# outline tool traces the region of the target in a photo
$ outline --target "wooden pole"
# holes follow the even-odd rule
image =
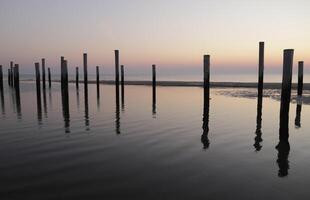
[[[156,66],[154,63],[152,66],[152,113],[155,118],[156,112],[156,84],[157,86],[156,79]]]
[[[15,79],[14,77],[14,85],[16,90],[19,91],[19,65],[17,64],[15,64],[14,70],[15,70],[14,75]]]
[[[258,95],[261,96],[263,95],[263,85],[264,69],[264,42],[259,42],[259,61],[258,78]]]
[[[49,67],[48,69],[48,78],[49,88],[51,88],[51,71]]]
[[[66,91],[68,88],[68,61],[66,60],[64,60],[64,82],[65,84],[64,83],[65,86]]]
[[[61,56],[61,66],[60,64],[61,70],[61,89],[63,89],[64,85],[64,58],[65,57]]]
[[[10,64],[10,86],[13,87],[13,75],[14,77],[13,73],[14,75],[13,66],[13,61],[11,61]]]
[[[125,91],[124,80],[124,65],[121,65],[121,94],[122,108],[124,111],[125,104],[124,106],[125,102],[125,93],[124,89]]]
[[[96,80],[97,88],[99,88],[99,66],[96,66]]]
[[[210,97],[210,55],[204,55],[204,64],[203,68],[204,76],[204,97],[205,99],[209,99]],[[208,105],[203,105],[206,107],[208,107]],[[206,101],[204,102],[208,102],[210,101]]]
[[[121,65],[121,81],[122,91],[124,88],[124,65]]]
[[[42,65],[42,75],[43,89],[47,88],[46,87],[46,83],[45,68],[45,59],[43,59],[45,58],[41,59]]]
[[[0,66],[0,89],[4,88],[3,87],[3,69],[1,64]]]
[[[118,86],[119,86],[119,50],[115,50],[115,85]]]
[[[79,86],[79,67],[76,67],[76,87],[78,90]]]
[[[35,67],[36,79],[36,83],[37,91],[41,90],[40,89],[40,74],[39,63],[35,63]]]
[[[9,87],[10,85],[11,81],[10,83],[11,73],[9,68],[8,70],[8,83]]]
[[[298,87],[297,94],[300,99],[302,97],[303,87],[303,69],[304,63],[303,61],[299,61],[298,64]]]
[[[88,78],[87,65],[87,55],[85,52],[83,55],[83,61],[84,75],[84,85],[86,86],[88,82]]]
[[[283,71],[282,84],[281,97],[280,118],[280,142],[288,142],[289,133],[288,132],[289,111],[290,102],[291,96],[291,90],[292,74],[293,60],[294,50],[292,49],[286,49],[285,51],[284,49],[283,66]]]

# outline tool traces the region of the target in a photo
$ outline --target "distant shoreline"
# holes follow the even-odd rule
[[[199,81],[157,81],[157,86],[170,87],[201,87],[203,86],[203,82]],[[236,88],[257,88],[257,83],[251,82],[210,82],[210,87],[227,88],[227,87]],[[124,81],[125,85],[133,85],[148,86],[152,85],[152,81]],[[282,83],[273,83],[267,82],[269,83],[264,83],[264,88],[267,89],[281,89],[282,85]],[[99,84],[114,85],[115,82],[112,80],[101,80]],[[304,83],[303,85],[303,89],[306,90],[310,90],[310,83]],[[88,84],[96,84],[96,80],[90,80],[89,79]],[[297,83],[292,83],[292,89],[297,89]],[[75,80],[69,80],[69,83],[75,83]],[[60,80],[54,80],[51,82],[60,82]],[[84,80],[82,80],[78,82],[82,85],[83,81]],[[34,80],[27,80],[22,80],[25,81],[35,81]]]

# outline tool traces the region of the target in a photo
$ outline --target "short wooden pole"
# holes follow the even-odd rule
[[[262,96],[263,92],[263,85],[264,69],[264,42],[259,42],[259,61],[258,78],[258,95],[261,96]]]
[[[99,66],[96,66],[96,82],[98,88],[99,86]]]
[[[39,63],[35,63],[35,67],[36,81],[37,91],[40,91],[40,74]]]
[[[78,90],[79,86],[79,67],[76,67],[76,87]]]
[[[88,81],[88,77],[87,66],[87,53],[84,53],[83,56],[83,61],[84,75],[84,85],[87,85]]]
[[[298,64],[298,87],[297,94],[300,99],[302,97],[303,89],[303,69],[304,63],[303,61],[299,61]]]
[[[51,71],[49,67],[48,69],[48,78],[49,88],[51,88]]]
[[[125,99],[125,93],[124,89],[125,91],[124,78],[124,65],[121,65],[121,91],[122,105],[122,109],[124,109]]]
[[[43,58],[41,59],[42,65],[42,77],[43,89],[47,88],[46,87],[46,83],[45,68],[45,59]]]

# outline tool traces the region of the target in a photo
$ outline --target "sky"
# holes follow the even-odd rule
[[[295,49],[294,63],[296,67],[298,60],[305,60],[305,72],[310,71],[307,66],[310,61],[310,1],[306,0],[173,0],[0,0],[0,65],[7,67],[11,60],[20,64],[21,73],[34,73],[34,63],[46,57],[47,67],[51,67],[52,71],[59,72],[60,56],[65,56],[69,64],[69,70],[73,72],[76,66],[82,66],[82,56],[84,52],[88,54],[90,72],[94,72],[97,65],[103,68],[106,73],[113,73],[114,59],[114,49],[120,49],[120,61],[129,73],[143,73],[149,70],[152,64],[156,64],[160,70],[170,73],[184,73],[201,72],[203,54],[211,54],[211,71],[224,74],[237,73],[256,73],[258,61],[258,41],[265,41],[265,70],[270,73],[282,71],[283,49],[290,48]]]

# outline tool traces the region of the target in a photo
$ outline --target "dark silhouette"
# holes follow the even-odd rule
[[[205,150],[209,148],[210,142],[208,137],[209,129],[209,98],[207,98],[205,97],[209,95],[204,95],[204,99],[203,112],[203,126],[202,124],[203,134],[201,136],[201,141],[203,145],[203,149]]]
[[[283,177],[288,175],[289,163],[288,158],[290,149],[289,140],[288,141],[289,135],[289,111],[291,95],[291,86],[292,74],[293,58],[294,50],[284,50],[283,69],[283,75],[282,84],[281,97],[280,118],[279,141],[278,146],[277,144],[276,148],[278,151],[278,157],[277,161],[279,168],[278,175],[279,177]]]
[[[87,55],[85,52],[83,55],[83,62],[84,76],[84,87],[87,87],[88,82],[88,78],[87,65]]]
[[[97,96],[97,106],[98,110],[100,106],[100,88],[99,83],[100,85],[99,70],[99,66],[96,66],[96,82]]]
[[[76,67],[76,88],[78,91],[79,87],[79,69],[80,68]]]
[[[3,69],[1,64],[0,67],[0,90],[3,91]]]
[[[116,99],[116,105],[115,103],[116,107],[116,112],[115,110],[116,118],[115,122],[116,124],[116,134],[121,134],[120,127],[120,105],[119,94],[116,90],[116,97],[115,101]]]
[[[5,107],[4,94],[3,79],[3,74],[2,67],[0,64],[0,92],[1,106],[2,114],[5,115]]]
[[[152,112],[154,119],[156,116],[156,98],[157,100],[156,93],[156,85],[157,87],[156,82],[156,66],[154,63],[152,66]]]
[[[45,90],[46,86],[45,71],[45,60],[43,57],[41,61],[42,63],[42,76],[43,90]]]
[[[298,64],[298,82],[297,97],[296,104],[297,102],[296,111],[295,126],[296,128],[300,128],[301,126],[301,118],[302,102],[303,84],[303,61],[299,61]]]
[[[202,129],[203,127],[203,133],[201,137],[201,141],[203,144],[203,149],[208,149],[210,144],[208,136],[209,130],[209,110],[210,92],[209,82],[210,76],[210,56],[208,55],[204,55],[203,67],[204,75],[204,98],[203,103],[204,101],[203,110],[203,124]]]
[[[125,109],[125,92],[124,77],[124,67],[125,66],[121,65],[121,97],[122,107],[122,111],[126,110]]]
[[[64,123],[65,133],[70,133],[70,115],[69,104],[69,100],[68,87],[65,87],[62,91],[62,108]]]
[[[256,127],[255,135],[256,133],[256,135],[254,139],[255,142],[254,145],[253,145],[256,151],[260,151],[262,147],[261,142],[263,141],[262,138],[262,133],[261,129],[262,123],[262,100],[263,102],[262,94],[260,93],[258,93],[257,110]]]
[[[258,77],[258,89],[257,108],[256,128],[255,135],[256,133],[256,135],[254,139],[255,141],[254,145],[253,145],[256,151],[260,151],[262,147],[261,142],[263,141],[262,138],[261,125],[262,127],[262,113],[263,93],[263,88],[264,68],[264,42],[259,42],[259,58]]]
[[[87,131],[91,130],[89,128],[89,123],[90,123],[89,119],[89,115],[88,100],[88,89],[87,84],[84,84],[84,109],[85,109],[84,113],[85,123],[86,131]]]
[[[49,67],[48,69],[48,77],[49,89],[51,88],[51,71]]]
[[[35,63],[36,80],[36,89],[37,93],[36,91],[37,97],[37,116],[39,124],[39,125],[42,124],[42,112],[41,95],[40,78],[40,74],[39,63]]]
[[[296,128],[300,128],[301,126],[301,115],[302,105],[300,104],[299,106],[297,103],[296,108],[296,113],[295,122],[295,126]]]
[[[48,114],[47,109],[47,103],[46,94],[46,90],[43,86],[43,105],[45,118],[47,118],[47,112]]]

